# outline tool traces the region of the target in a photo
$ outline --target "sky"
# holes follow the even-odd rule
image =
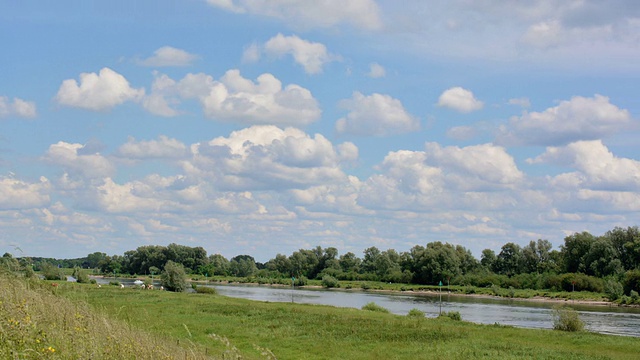
[[[20,256],[74,258],[97,252],[121,255],[140,246],[177,244],[202,247],[210,254],[251,255],[263,263],[279,254],[321,246],[359,254],[369,246],[399,251],[436,241],[462,245],[479,258],[483,248],[498,251],[507,241],[526,246],[531,240],[547,239],[558,249],[567,235],[586,230],[598,236],[615,227],[640,226],[640,2],[633,0],[444,1],[392,0],[299,0],[71,1],[53,2],[0,0],[0,251]]]

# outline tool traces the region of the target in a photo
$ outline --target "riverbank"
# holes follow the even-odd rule
[[[519,359],[541,358],[550,359],[634,359],[637,355],[637,339],[619,336],[606,336],[586,332],[572,333],[549,330],[524,329],[495,324],[480,325],[464,321],[454,321],[448,318],[420,318],[381,313],[350,308],[294,303],[255,301],[221,296],[190,293],[174,293],[163,291],[145,291],[121,290],[115,287],[97,287],[68,284],[59,293],[90,303],[95,309],[128,322],[132,326],[171,338],[180,343],[192,343],[202,347],[210,354],[231,354],[246,359],[280,358],[285,359],[410,359],[429,357],[439,359],[480,359],[484,358]]]

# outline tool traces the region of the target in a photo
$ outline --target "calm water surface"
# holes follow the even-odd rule
[[[220,295],[260,301],[277,302],[290,302],[327,305],[342,307],[360,308],[369,302],[373,302],[388,309],[394,314],[405,315],[414,308],[424,311],[427,317],[436,317],[442,305],[442,311],[459,311],[463,320],[483,324],[492,324],[496,323],[518,327],[551,329],[553,327],[552,308],[555,304],[501,299],[490,299],[442,294],[442,304],[438,294],[421,295],[401,294],[386,294],[357,291],[341,291],[296,289],[261,286],[231,285],[214,285]],[[587,306],[574,304],[566,302],[578,311],[588,330],[600,333],[640,337],[640,309],[602,306]]]

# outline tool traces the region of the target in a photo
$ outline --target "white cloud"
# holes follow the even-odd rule
[[[218,137],[206,143],[192,145],[192,151],[194,155],[193,160],[183,161],[183,168],[189,176],[207,179],[220,187],[230,189],[246,189],[267,188],[271,189],[308,187],[317,184],[328,184],[344,179],[345,175],[340,168],[340,163],[353,161],[358,152],[354,144],[346,143],[335,147],[324,136],[317,134],[313,137],[295,128],[280,129],[274,126],[254,126],[231,133],[229,137]]]
[[[571,187],[577,187],[601,190],[636,191],[640,190],[640,162],[632,159],[616,157],[599,139],[591,141],[578,141],[563,147],[548,147],[544,153],[533,159],[528,159],[528,163],[550,163],[572,167],[578,171],[574,173],[567,173],[556,176],[556,181],[562,181]]]
[[[127,142],[119,147],[116,153],[119,156],[131,159],[147,159],[151,158],[168,159],[177,159],[185,157],[188,153],[187,147],[181,142],[175,139],[169,138],[167,136],[161,135],[158,140],[142,141],[136,141],[134,137],[129,137]]]
[[[370,30],[378,29],[383,25],[380,16],[380,9],[374,0],[328,0],[318,1],[288,0],[207,0],[208,4],[233,12],[255,14],[279,19],[298,27],[308,28],[315,27],[331,28],[341,23],[347,23],[359,28]]]
[[[482,101],[477,100],[472,92],[460,87],[454,87],[444,91],[440,96],[437,104],[442,107],[446,107],[462,113],[468,113],[482,109],[484,105]]]
[[[50,195],[51,187],[47,178],[41,177],[39,182],[31,183],[10,177],[2,177],[0,180],[0,210],[11,210],[28,209],[46,206],[50,201]]]
[[[55,98],[59,104],[69,106],[82,108],[97,111],[102,111],[110,109],[127,101],[137,101],[143,98],[145,92],[143,88],[139,89],[132,88],[124,76],[106,67],[100,70],[99,74],[93,73],[80,73],[80,85],[76,80],[70,79],[64,80],[61,85]]]
[[[154,55],[145,59],[139,61],[140,65],[152,67],[180,67],[192,65],[199,57],[198,55],[192,54],[180,49],[169,46],[165,46],[154,51]]]
[[[420,123],[418,119],[406,111],[400,101],[390,96],[376,93],[366,96],[358,92],[354,92],[352,98],[343,100],[340,102],[341,107],[349,111],[346,117],[339,119],[336,123],[336,132],[343,134],[350,134],[366,136],[386,136],[396,134],[400,134],[419,130]]]
[[[152,85],[151,94],[145,96],[142,102],[143,108],[155,115],[170,117],[179,115],[180,113],[172,107],[177,105],[179,101],[176,97],[178,93],[176,82],[165,74],[160,74],[154,71],[154,81]]]
[[[381,65],[377,63],[374,63],[370,64],[370,71],[366,75],[372,78],[381,78],[386,76],[386,72],[385,68]]]
[[[425,145],[427,156],[427,163],[447,169],[449,174],[455,174],[455,181],[460,188],[483,186],[476,183],[481,182],[492,186],[497,185],[502,186],[515,184],[523,180],[524,174],[518,169],[512,156],[508,154],[503,147],[487,144],[477,145],[460,148],[455,146],[443,147],[436,143],[428,143]]]
[[[264,52],[269,56],[279,58],[289,54],[293,56],[295,62],[303,66],[307,74],[317,74],[322,72],[322,69],[325,64],[337,58],[331,55],[327,52],[326,46],[320,43],[307,41],[295,36],[286,36],[278,34],[267,41],[264,45]]]
[[[33,118],[37,116],[36,106],[34,102],[30,101],[26,101],[22,99],[18,98],[13,98],[13,101],[10,101],[6,96],[0,96],[0,118],[15,116],[25,118]]]
[[[230,70],[218,81],[214,80],[212,76],[201,73],[195,74],[187,74],[184,78],[177,82],[164,75],[156,75],[151,95],[144,100],[143,105],[149,112],[165,116],[174,116],[180,113],[175,108],[183,99],[197,99],[200,103],[206,116],[215,120],[235,122],[243,124],[264,124],[304,126],[316,121],[320,117],[321,111],[316,100],[310,91],[298,85],[292,84],[283,87],[281,82],[272,75],[267,73],[259,76],[256,82],[243,78],[238,70]]]
[[[470,126],[456,126],[458,127],[453,127],[447,130],[446,135],[450,138],[458,140],[468,140],[476,136],[477,132],[475,128]]]
[[[79,144],[60,141],[60,142],[50,145],[44,156],[44,160],[49,163],[60,166],[67,172],[72,175],[77,175],[83,178],[92,179],[101,179],[110,176],[115,173],[115,167],[111,161],[98,153],[93,153],[85,154],[83,151],[86,146]]]
[[[316,100],[309,90],[294,84],[290,84],[283,88],[281,82],[271,74],[263,74],[258,77],[256,83],[242,77],[238,70],[230,70],[217,82],[212,82],[208,94],[198,96],[206,116],[211,118],[223,120],[230,120],[245,124],[267,124],[304,126],[318,119],[321,113]],[[193,93],[198,90],[181,83],[181,93],[185,95],[189,93]],[[195,84],[199,86],[204,84]]]
[[[242,62],[245,63],[254,63],[259,61],[261,56],[261,51],[260,46],[256,43],[255,42],[244,48],[242,58]]]
[[[542,112],[530,112],[518,117],[511,118],[508,125],[501,128],[497,138],[498,143],[513,144],[546,145],[559,145],[579,140],[590,140],[605,137],[621,130],[630,123],[631,118],[629,112],[610,103],[608,97],[596,95],[592,98],[576,96],[567,101],[563,101],[557,106],[549,108]]]
[[[529,108],[531,105],[530,101],[528,98],[524,97],[520,98],[513,98],[508,100],[508,104],[510,105],[514,105],[519,106],[523,108]]]

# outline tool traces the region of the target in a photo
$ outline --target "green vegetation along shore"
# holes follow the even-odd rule
[[[637,359],[638,339],[594,334],[583,332],[571,333],[549,330],[519,329],[497,325],[485,326],[443,318],[435,319],[410,317],[369,311],[300,304],[258,302],[215,295],[122,289],[110,286],[97,287],[77,284],[66,284],[60,291],[64,296],[75,301],[85,301],[102,313],[159,336],[169,337],[180,343],[192,343],[205,349],[207,353],[233,358],[256,359],[272,358],[285,359],[408,359],[421,358],[460,359],[483,358],[608,359]]]
[[[209,294],[121,288],[117,286],[45,281],[8,272],[0,275],[0,357],[10,359],[405,359],[423,358],[444,359],[527,359],[534,358],[559,359],[637,359],[638,339],[579,332],[521,329],[496,325],[479,325],[455,320],[455,314],[435,319],[419,316],[400,316],[383,312],[300,304],[258,302]]]

